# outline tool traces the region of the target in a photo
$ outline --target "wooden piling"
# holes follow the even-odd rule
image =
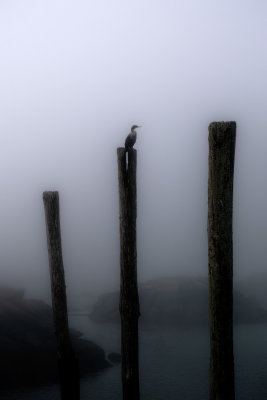
[[[235,396],[234,377],[233,332],[233,253],[232,230],[233,198],[233,184],[236,126],[236,122],[214,122],[209,125],[209,171],[208,194],[208,245],[209,267],[210,313],[210,400],[234,400]]]
[[[119,187],[120,213],[120,304],[121,328],[122,375],[123,400],[139,400],[140,396],[139,385],[138,325],[138,320],[140,315],[139,308],[139,302],[137,280],[137,264],[136,241],[136,219],[137,215],[136,196],[136,176],[137,154],[136,149],[129,149],[128,154],[128,166],[126,163],[126,154],[124,148],[117,148]]]
[[[59,197],[58,192],[43,192],[43,199],[45,211],[46,222],[47,242],[49,258],[49,265],[51,284],[52,303],[53,311],[54,326],[57,345],[57,350],[59,373],[61,392],[61,400],[80,400],[79,371],[78,362],[74,354],[70,339],[68,323],[66,292],[61,243],[60,218],[59,213]]]

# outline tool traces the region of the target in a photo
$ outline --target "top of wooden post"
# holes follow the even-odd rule
[[[236,121],[220,121],[218,122],[214,121],[209,124],[209,130],[214,129],[212,128],[222,129],[222,130],[226,128],[224,127],[236,127]]]
[[[226,134],[229,135],[229,134],[235,136],[236,130],[236,122],[234,121],[228,121],[226,122],[223,121],[219,122],[214,122],[210,123],[208,128],[209,132],[209,136],[210,140],[212,135],[216,141],[216,142],[220,142],[220,140],[223,140]]]
[[[46,200],[58,199],[59,198],[59,194],[58,191],[44,191],[43,194],[43,198],[44,202]]]
[[[118,156],[122,156],[126,154],[125,147],[119,147],[118,146],[117,151]],[[137,150],[134,148],[130,148],[128,151],[128,153],[135,153],[133,154],[137,153]]]

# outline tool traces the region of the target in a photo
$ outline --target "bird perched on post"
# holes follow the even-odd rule
[[[131,131],[128,135],[125,141],[125,152],[128,152],[129,149],[133,147],[136,141],[137,136],[137,132],[134,130],[141,127],[141,126],[134,125],[131,127]]]

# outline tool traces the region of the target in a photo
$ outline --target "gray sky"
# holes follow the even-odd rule
[[[0,160],[1,193],[0,198],[0,280],[4,282],[27,286],[31,294],[43,296],[49,291],[48,263],[42,195],[43,190],[59,190],[60,196],[63,253],[68,290],[104,290],[117,285],[119,280],[119,234],[116,147],[121,146],[132,124],[142,124],[136,146],[138,153],[138,271],[140,280],[178,273],[207,274],[207,200],[208,124],[215,120],[237,120],[237,133],[234,198],[234,256],[236,276],[266,268],[267,250],[267,182],[266,178],[267,104],[267,2],[263,0],[186,0],[87,1],[83,0],[0,0],[0,110],[1,153]]]

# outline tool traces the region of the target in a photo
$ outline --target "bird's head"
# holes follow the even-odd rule
[[[142,126],[133,125],[131,128],[132,133],[135,129],[136,129],[141,127]]]

